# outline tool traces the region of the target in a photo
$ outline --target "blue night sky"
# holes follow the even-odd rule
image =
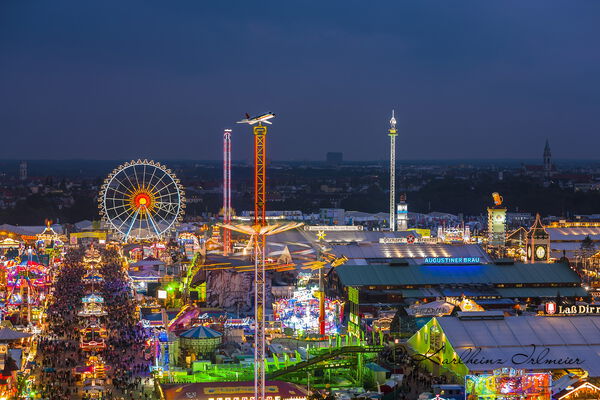
[[[223,128],[234,127],[234,159],[250,159],[251,129],[233,123],[247,112],[254,114],[271,110],[278,115],[269,134],[269,158],[280,160],[324,159],[326,151],[342,151],[348,160],[372,160],[388,158],[387,122],[394,107],[399,121],[398,159],[541,158],[545,138],[549,138],[555,158],[599,158],[600,136],[600,1],[519,0],[515,1],[247,1],[159,1],[155,0],[47,1],[2,0],[0,8],[0,158],[113,159],[147,157],[166,159],[221,159]]]

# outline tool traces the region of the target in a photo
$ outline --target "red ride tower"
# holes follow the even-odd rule
[[[223,137],[224,160],[223,171],[223,223],[226,225],[231,223],[232,212],[231,207],[231,135],[232,129],[225,129]],[[231,252],[231,231],[225,227],[223,230],[223,255],[226,256]]]

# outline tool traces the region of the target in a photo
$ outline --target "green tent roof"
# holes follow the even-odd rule
[[[585,297],[589,294],[581,287],[566,287],[562,286],[560,287],[541,287],[537,288],[533,287],[513,288],[496,288],[496,290],[502,297],[509,298],[543,297],[547,297],[550,298],[555,297],[559,294],[565,297]]]
[[[378,265],[344,265],[336,268],[335,270],[342,284],[346,286],[384,286],[417,285],[466,284],[535,284],[580,284],[580,278],[568,265],[559,263],[537,263],[531,264],[497,265],[493,264],[471,265],[445,265],[441,266],[419,265],[400,266]]]

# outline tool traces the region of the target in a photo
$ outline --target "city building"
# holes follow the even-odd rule
[[[345,219],[345,210],[337,208],[322,208],[319,213],[320,217],[320,221],[328,225],[344,225]]]
[[[400,200],[397,206],[397,217],[396,215],[397,223],[397,231],[406,231],[408,228],[408,206],[406,200],[406,195],[400,195]]]
[[[551,151],[548,139],[546,139],[543,155],[543,156],[544,178],[548,179],[552,176],[552,172]]]
[[[21,161],[19,167],[19,180],[22,181],[26,181],[28,176],[27,166],[27,162],[25,161]]]

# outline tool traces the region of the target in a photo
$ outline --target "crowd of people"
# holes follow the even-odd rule
[[[148,338],[148,332],[139,322],[139,317],[136,313],[136,306],[132,290],[128,283],[128,277],[122,267],[121,259],[115,250],[105,250],[102,255],[104,261],[100,271],[104,279],[102,294],[105,300],[105,308],[108,313],[106,320],[106,326],[108,330],[108,344],[105,354],[105,360],[111,367],[111,371],[113,391],[125,399],[151,399],[151,391],[149,365],[152,361],[145,356],[146,343]]]
[[[79,322],[77,314],[84,291],[82,279],[85,272],[82,264],[83,250],[73,250],[66,254],[60,268],[56,273],[52,290],[48,300],[48,306],[46,312],[46,319],[43,329],[43,333],[37,345],[37,370],[35,376],[33,391],[42,399],[57,400],[73,398],[77,396],[76,382],[72,369],[79,363],[83,356],[78,343],[79,333],[76,328]]]
[[[148,333],[139,323],[133,294],[119,256],[115,250],[105,250],[101,252],[102,260],[100,267],[93,273],[103,278],[91,283],[85,279],[86,271],[84,260],[84,249],[70,249],[56,274],[46,313],[47,317],[38,344],[34,385],[32,389],[37,398],[50,400],[98,398],[102,399],[145,400],[154,398],[149,369],[152,360],[145,351]],[[77,314],[82,308],[82,298],[90,294],[99,294],[104,300],[103,307],[106,315],[93,317],[95,323],[106,329],[107,335],[104,348],[82,350],[80,345],[81,331],[90,321],[88,317]],[[97,357],[106,369],[105,376],[85,380],[81,372],[91,356]]]

